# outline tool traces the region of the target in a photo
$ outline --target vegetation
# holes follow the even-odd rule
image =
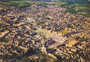
[[[65,12],[69,12],[74,14],[78,14],[90,17],[90,11],[89,7],[90,9],[90,4],[80,4],[76,3],[72,4],[68,3],[67,4],[63,4],[59,6],[62,7],[69,9]]]
[[[2,38],[1,37],[0,42],[5,42],[6,44],[9,40],[10,39]]]
[[[36,5],[46,7],[47,4],[45,3],[39,3]]]
[[[0,4],[9,5],[7,6],[12,6],[20,8],[24,8],[25,7],[33,5],[31,4],[37,4],[35,5],[46,7],[47,3],[43,3],[33,2],[29,2],[29,3],[25,1],[0,1]]]
[[[4,2],[0,2],[2,4],[6,5],[13,6],[21,8],[26,7],[32,5],[32,3],[29,3],[21,1],[6,1]]]
[[[68,31],[64,30],[60,30],[59,34],[60,33],[65,34],[70,33]]]
[[[9,6],[14,6],[19,8],[24,8],[24,7],[31,6],[32,4],[35,4],[39,6],[43,6],[43,7],[46,7],[47,4],[49,4],[49,5],[59,5],[61,7],[67,8],[68,10],[66,12],[69,12],[74,14],[80,14],[81,15],[87,16],[90,17],[90,9],[89,8],[90,8],[90,5],[89,2],[87,4],[82,4],[82,3],[79,4],[79,3],[76,2],[74,0],[73,1],[72,0],[71,1],[69,0],[67,1],[67,0],[43,0],[43,1],[46,1],[46,2],[40,2],[40,1],[42,1],[42,0],[33,0],[32,2],[31,0],[1,0],[0,4],[9,5]],[[56,3],[52,1],[59,1],[58,3],[57,2]],[[30,1],[30,2],[27,2],[27,1]],[[63,2],[60,2],[60,1],[63,1]],[[68,3],[65,3],[65,2],[68,2]],[[78,1],[78,0],[75,0]],[[85,0],[82,0],[85,1]],[[39,1],[39,2],[38,1]],[[74,1],[74,2],[73,2]]]
[[[39,53],[41,54],[37,54],[35,55],[39,57],[38,61],[49,62],[57,62],[57,59],[54,58],[47,55],[43,53]]]
[[[88,2],[88,0],[0,0],[3,1],[45,1],[52,2],[50,1],[55,2],[76,2],[74,3],[78,2],[83,3],[84,2]]]

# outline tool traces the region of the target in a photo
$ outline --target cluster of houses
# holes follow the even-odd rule
[[[0,59],[1,62],[6,61],[7,61],[7,57],[10,56],[9,58],[11,61],[23,61],[18,59],[15,57],[25,56],[25,55],[30,48],[34,48],[32,49],[36,51],[33,53],[28,52],[33,55],[27,58],[31,60],[39,59],[39,57],[33,54],[35,53],[37,54],[41,52],[53,57],[58,59],[57,56],[60,56],[62,61],[67,61],[68,59],[72,59],[69,61],[77,61],[75,62],[82,61],[86,61],[90,60],[89,55],[88,56],[90,49],[89,51],[89,46],[90,34],[88,29],[86,30],[86,24],[85,22],[87,21],[85,16],[73,14],[66,12],[67,9],[66,8],[62,8],[56,5],[47,5],[47,7],[37,6],[38,5],[33,5],[29,7],[23,8],[18,8],[6,6],[0,4]],[[44,31],[39,31],[39,29],[46,30],[49,32],[49,33],[47,38],[47,34],[42,35]],[[63,31],[61,30],[66,31],[69,33],[63,33],[59,31]],[[62,39],[61,41],[58,41],[58,39]],[[65,38],[64,36],[68,37],[66,38],[68,39],[64,39]],[[7,43],[3,41],[8,41]],[[89,58],[84,58],[84,57],[88,57]],[[63,37],[59,37],[59,35],[61,36]],[[81,54],[83,54],[83,58],[82,56]],[[2,57],[5,57],[4,59]],[[11,57],[13,57],[14,58],[10,58]],[[84,32],[85,29],[86,31]],[[51,32],[51,35],[49,35],[50,34]],[[4,40],[7,39],[9,40]],[[38,52],[39,50],[40,52]],[[70,36],[67,36],[68,35]]]

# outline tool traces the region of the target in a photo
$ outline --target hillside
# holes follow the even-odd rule
[[[69,2],[80,3],[84,3],[88,1],[89,0],[0,0],[3,1],[41,1],[54,2]]]

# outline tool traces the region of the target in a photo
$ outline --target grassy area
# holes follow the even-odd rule
[[[22,8],[25,7],[32,5],[34,3],[29,3],[21,1],[7,1],[3,2],[0,2],[0,4],[11,6]]]
[[[38,1],[22,1],[18,0],[20,1],[0,1],[0,4],[11,6],[22,8],[29,6],[33,5],[31,4],[37,4],[35,5],[46,7],[47,4],[52,4],[50,3]]]
[[[59,33],[65,34],[70,33],[68,31],[64,30],[60,30]]]
[[[37,1],[27,1],[29,2],[25,1],[7,1],[1,2],[0,0],[0,4],[11,6],[18,7],[19,8],[23,8],[29,6],[33,5],[31,4],[37,4],[35,5],[46,7],[46,5],[49,3]]]
[[[68,39],[76,39],[73,37],[68,37]]]
[[[69,9],[65,12],[70,12],[70,13],[82,15],[90,17],[90,6],[89,8],[90,4],[81,4],[76,3],[72,4],[63,4],[59,6],[62,7]]]

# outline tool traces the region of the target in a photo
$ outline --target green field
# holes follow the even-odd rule
[[[0,2],[0,4],[11,6],[17,7],[20,8],[29,6],[33,4],[34,3],[29,3],[22,1],[6,1],[4,2]]]
[[[0,1],[0,4],[11,6],[18,7],[18,8],[22,8],[30,6],[33,4],[37,4],[35,5],[46,7],[47,3],[46,2],[36,1]]]
[[[75,3],[73,4],[64,4],[59,6],[62,7],[69,9],[65,12],[69,12],[74,14],[78,14],[90,17],[90,4],[81,4]]]
[[[73,3],[74,4],[70,3],[65,3],[61,2],[61,3],[47,2],[35,1],[3,1],[5,2],[0,2],[0,4],[9,5],[10,6],[14,6],[19,8],[23,8],[29,6],[33,5],[31,4],[37,4],[35,5],[46,7],[46,5],[59,5],[61,7],[69,9],[65,12],[70,12],[70,13],[83,15],[89,17],[90,17],[90,4],[85,4]]]

